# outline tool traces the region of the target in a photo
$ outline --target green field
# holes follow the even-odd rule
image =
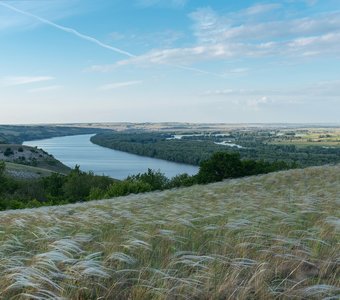
[[[232,180],[208,185],[135,195],[108,200],[36,209],[0,212],[0,298],[7,299],[216,299],[338,299],[340,295],[340,267],[339,263],[340,243],[340,165],[293,170]]]
[[[303,128],[294,130],[294,131],[290,130],[280,131],[281,134],[276,136],[272,143],[280,145],[294,145],[300,147],[316,146],[323,147],[340,148],[340,129],[335,127],[336,128]]]

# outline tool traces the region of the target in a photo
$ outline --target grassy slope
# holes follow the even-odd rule
[[[50,176],[53,172],[53,171],[47,169],[35,167],[12,163],[7,162],[6,165],[6,174],[12,177],[20,179],[31,179],[38,178],[46,176]]]
[[[340,165],[327,167],[316,167],[240,179],[203,186],[117,198],[110,200],[63,206],[19,211],[0,212],[0,298],[10,298],[16,294],[26,298],[36,296],[44,299],[62,297],[76,299],[174,299],[316,299],[340,296],[340,209]]]

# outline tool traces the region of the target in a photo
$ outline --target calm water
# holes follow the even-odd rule
[[[155,170],[159,170],[169,178],[182,173],[187,173],[191,175],[198,173],[198,167],[184,164],[175,163],[153,158],[144,157],[106,148],[96,145],[90,142],[91,135],[79,135],[71,136],[61,137],[25,142],[24,145],[41,148],[69,167],[74,167],[77,163],[83,171],[92,171],[96,174],[101,175],[106,175],[118,179],[123,179],[130,175],[146,172],[148,168]]]

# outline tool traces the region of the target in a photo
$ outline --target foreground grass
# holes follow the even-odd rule
[[[17,211],[0,212],[0,299],[205,299],[338,299],[340,295],[340,213],[340,165],[329,167],[319,167],[289,171],[170,191],[136,195],[108,200],[56,207]]]

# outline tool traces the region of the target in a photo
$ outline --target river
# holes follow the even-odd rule
[[[158,159],[140,156],[124,152],[105,148],[94,144],[89,140],[93,135],[81,135],[60,137],[24,142],[23,144],[28,146],[41,148],[66,165],[73,168],[76,165],[80,165],[80,169],[84,171],[92,171],[96,174],[101,175],[106,175],[118,179],[123,179],[130,175],[147,172],[148,168],[155,170],[159,170],[169,178],[182,173],[187,173],[191,175],[198,173],[198,167],[184,164],[176,163]]]

